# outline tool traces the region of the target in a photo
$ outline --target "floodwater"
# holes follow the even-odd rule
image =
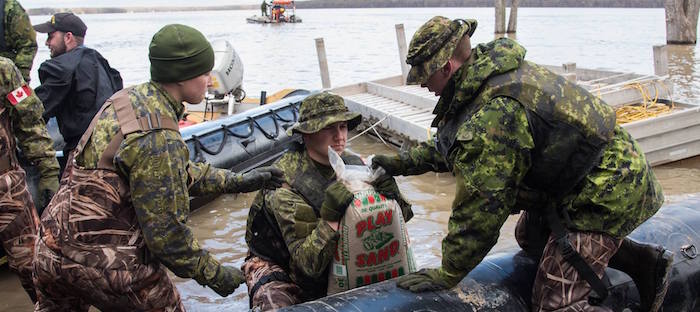
[[[177,22],[194,26],[202,31],[210,40],[225,39],[232,42],[245,65],[244,86],[250,96],[265,90],[270,92],[287,87],[318,89],[321,85],[313,39],[324,36],[333,86],[337,86],[400,74],[394,24],[404,23],[408,39],[424,21],[435,15],[443,15],[453,18],[475,18],[480,21],[473,42],[483,42],[493,39],[493,8],[413,8],[409,9],[376,9],[308,10],[297,12],[304,22],[300,24],[280,25],[257,25],[244,23],[245,17],[260,13],[256,11],[230,11],[86,15],[82,17],[88,26],[86,44],[100,51],[123,76],[126,86],[148,80],[147,46],[153,33],[165,24]],[[548,65],[575,62],[582,68],[594,68],[652,74],[652,45],[665,43],[664,9],[576,9],[520,8],[517,39],[528,49],[527,59]],[[413,205],[415,216],[408,226],[419,268],[439,266],[441,250],[440,241],[445,234],[454,192],[454,180],[450,174],[428,173],[413,177],[397,177],[401,190]],[[189,223],[200,243],[222,262],[240,267],[247,252],[244,239],[247,210],[255,194],[225,195],[192,213]],[[700,63],[697,45],[669,47],[669,71],[676,95],[675,99],[695,104],[700,86]],[[189,311],[242,311],[247,309],[248,300],[245,285],[224,299],[193,281],[174,277],[175,282]],[[689,194],[700,193],[700,157],[654,168],[669,201],[678,200]],[[5,267],[0,272],[0,311],[28,311],[32,308],[17,279]],[[349,149],[364,156],[382,153],[395,153],[395,148],[385,146],[374,138],[362,136],[349,144]],[[513,236],[516,216],[511,216],[501,230],[502,235],[493,250],[502,250],[516,246]],[[48,57],[48,50],[42,45],[45,35],[39,33],[40,49],[35,61],[35,68]],[[48,16],[31,16],[32,23],[47,21]],[[34,70],[32,86],[38,85],[39,80]]]

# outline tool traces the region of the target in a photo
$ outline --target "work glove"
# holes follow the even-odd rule
[[[240,269],[230,266],[220,265],[217,271],[215,276],[209,281],[208,286],[218,294],[223,297],[225,297],[234,292],[237,287],[241,284],[245,282],[245,278],[242,271]]]
[[[59,187],[59,181],[57,176],[42,176],[39,180],[37,189],[38,197],[35,204],[39,210],[43,210],[47,206],[54,195],[57,191]]]
[[[354,199],[354,195],[339,181],[335,181],[326,189],[325,198],[321,206],[320,214],[322,219],[333,222],[338,221],[343,217],[347,208]]]
[[[372,168],[376,169],[381,166],[386,172],[386,174],[392,176],[405,175],[406,169],[402,161],[399,156],[376,155],[372,159]]]
[[[406,275],[398,278],[397,282],[397,286],[415,292],[436,291],[438,290],[449,289],[457,285],[461,280],[463,276],[456,274],[451,274],[440,268],[432,268],[430,269],[422,269],[417,272]]]
[[[396,200],[400,207],[405,221],[409,221],[413,217],[413,213],[412,209],[411,204],[406,201],[401,194],[395,179],[391,176],[384,174],[375,179],[371,184],[377,192],[381,194],[390,199]]]
[[[239,174],[229,181],[229,185],[228,189],[230,192],[241,193],[257,191],[264,188],[267,189],[275,189],[281,187],[285,181],[283,172],[277,168],[271,167],[261,167],[244,174]]]
[[[393,199],[398,199],[400,196],[400,192],[397,184],[394,178],[391,175],[385,174],[378,177],[378,178],[371,182],[371,184],[377,192],[383,195],[388,198]]]

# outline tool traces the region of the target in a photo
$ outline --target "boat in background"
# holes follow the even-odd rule
[[[291,0],[273,0],[271,4],[269,4],[270,9],[267,16],[260,16],[254,15],[245,19],[249,23],[269,24],[288,23],[301,23],[302,19],[297,16],[296,13],[295,1]],[[284,15],[291,9],[292,12],[291,15]]]

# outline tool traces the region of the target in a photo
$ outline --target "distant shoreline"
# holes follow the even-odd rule
[[[327,9],[334,8],[338,9],[349,8],[408,8],[431,7],[493,7],[494,0],[309,0],[309,1],[296,1],[296,9]],[[69,11],[78,14],[134,13],[145,12],[174,12],[197,11],[228,10],[260,10],[260,4],[251,4],[249,5],[202,6],[195,7],[191,6],[127,7],[88,7],[66,8],[35,8],[26,10],[29,15],[51,15],[56,13]],[[519,7],[560,7],[583,8],[664,8],[664,0],[521,0]]]

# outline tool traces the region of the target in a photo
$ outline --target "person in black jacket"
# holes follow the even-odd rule
[[[122,79],[118,71],[110,67],[107,61],[99,52],[83,45],[87,27],[80,18],[72,13],[57,13],[47,22],[32,26],[38,32],[47,33],[48,37],[45,43],[51,54],[51,58],[42,63],[39,68],[39,78],[42,84],[36,89],[36,93],[46,108],[43,116],[46,121],[56,116],[60,132],[66,142],[63,152],[64,157],[59,160],[62,172],[69,153],[73,150],[92,119],[104,102],[113,94],[123,88]]]

